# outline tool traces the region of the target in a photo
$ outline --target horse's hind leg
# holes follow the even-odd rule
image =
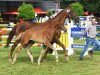
[[[28,54],[30,58],[32,63],[33,63],[33,58],[32,54],[29,49],[30,48],[26,48],[27,54]]]
[[[17,49],[16,53],[15,54],[14,58],[12,62],[12,66],[14,64],[17,58],[19,53],[23,47],[21,44]]]
[[[32,54],[29,49],[35,42],[30,40],[26,46],[25,49],[26,47],[27,54],[28,54],[30,58],[32,63],[33,63],[33,58]]]
[[[47,55],[48,51],[49,46],[48,48],[46,45],[43,45],[43,49],[45,49],[44,53],[42,57],[42,60],[46,60],[45,59]]]
[[[40,55],[38,59],[38,65],[40,65],[40,63],[44,54],[45,50],[44,48],[43,48]]]
[[[12,62],[12,55],[16,47],[20,42],[20,40],[16,40],[12,46],[9,56],[9,62]]]
[[[68,52],[69,51],[65,49],[67,48],[63,45],[64,44],[59,41],[61,40],[56,39],[55,42],[56,43],[62,47],[64,51],[65,59],[67,61],[69,61]]]

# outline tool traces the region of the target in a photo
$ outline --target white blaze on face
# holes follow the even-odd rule
[[[67,9],[67,12],[70,12],[70,9]]]

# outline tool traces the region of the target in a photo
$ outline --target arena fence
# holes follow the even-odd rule
[[[73,21],[71,23],[67,23],[67,25],[65,25],[67,29],[67,33],[63,33],[63,31],[60,38],[60,40],[66,47],[67,50],[68,48],[69,54],[70,55],[74,53],[73,49],[76,48],[82,48],[86,45],[85,44],[84,38],[85,40],[84,33],[81,31],[87,27],[84,27],[87,25],[87,21],[88,17],[84,16],[83,16],[79,18],[81,18],[81,28],[79,28],[76,26],[74,26]],[[8,36],[9,33],[12,29],[15,24],[12,24],[11,22],[10,26],[7,24],[0,24],[0,46],[4,46],[6,42],[6,40]],[[97,26],[97,33],[98,31],[97,35],[99,41],[100,39],[100,25]],[[55,46],[57,50],[62,50],[62,49],[59,45],[55,44],[53,45]],[[35,46],[41,46],[44,44],[35,43],[37,44],[32,45]],[[13,45],[11,44],[15,41],[13,37],[13,40],[12,40],[10,45]],[[80,45],[80,41],[84,41],[84,45],[83,43],[81,44]],[[78,39],[75,43],[74,41],[76,40],[74,39]],[[100,48],[99,48],[96,50],[100,50]],[[82,26],[83,24],[84,26]],[[93,45],[95,45],[94,43]]]

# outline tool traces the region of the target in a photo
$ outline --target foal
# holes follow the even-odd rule
[[[67,31],[66,27],[61,25],[56,25],[56,26],[49,28],[40,30],[30,29],[29,29],[22,33],[21,37],[20,35],[21,41],[21,43],[17,50],[17,52],[15,54],[14,58],[12,62],[13,65],[14,63],[15,62],[19,52],[20,52],[23,47],[27,48],[26,49],[28,54],[30,58],[32,63],[33,63],[33,57],[29,50],[30,46],[25,47],[26,45],[27,44],[29,40],[31,40],[41,43],[45,44],[48,48],[49,47],[54,50],[56,59],[56,62],[58,62],[58,55],[56,50],[51,44],[51,43],[53,40],[54,36],[56,32],[56,30],[63,30],[65,33]],[[39,65],[41,60],[44,53],[44,48],[42,52],[41,50],[41,54],[38,60],[38,65]]]

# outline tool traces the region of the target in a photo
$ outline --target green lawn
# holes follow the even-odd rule
[[[16,62],[14,65],[10,65],[12,64],[8,62],[8,57],[10,50],[10,48],[5,49],[2,47],[0,47],[0,75],[100,75],[100,51],[96,51],[94,52],[94,56],[92,59],[89,55],[85,57],[83,61],[78,61],[79,53],[80,55],[81,50],[75,50],[76,54],[71,56],[70,55],[70,59],[69,63],[66,63],[64,60],[64,56],[62,51],[58,51],[59,55],[59,63],[56,63],[55,61],[55,57],[53,55],[49,54],[48,55],[46,59],[46,61],[42,62],[39,67],[37,64],[37,60],[40,54],[41,48],[42,47],[31,47],[31,51],[34,57],[34,63],[32,64],[25,50],[23,49],[20,53]]]

